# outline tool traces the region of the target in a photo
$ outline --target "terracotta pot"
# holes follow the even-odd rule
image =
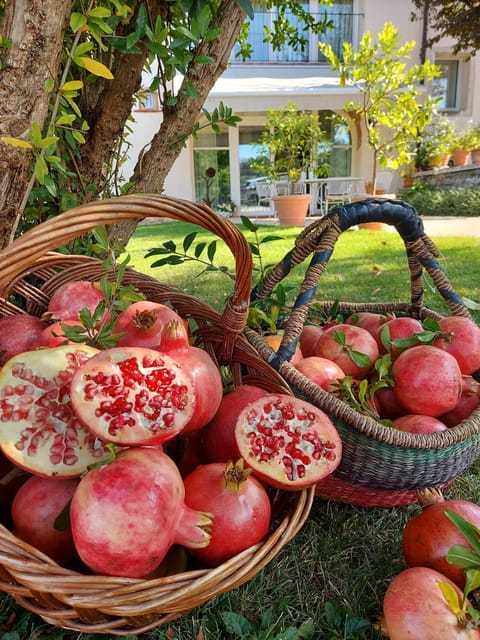
[[[454,167],[455,166],[463,166],[467,164],[470,153],[469,151],[465,150],[456,150],[451,153],[451,159]]]
[[[476,164],[479,163],[480,163],[480,149],[475,149],[470,152],[471,156],[471,162]]]
[[[298,194],[294,195],[274,196],[273,200],[277,216],[281,225],[290,226],[302,226],[305,224],[305,220],[308,210],[311,198],[309,194]]]

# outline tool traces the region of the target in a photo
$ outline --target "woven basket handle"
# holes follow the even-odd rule
[[[252,293],[252,300],[266,298],[276,285],[287,276],[294,267],[302,262],[312,253],[312,257],[292,310],[287,321],[281,345],[275,358],[275,367],[285,360],[289,360],[294,352],[310,306],[314,302],[319,279],[324,271],[331,256],[336,242],[341,233],[359,224],[371,222],[380,222],[389,224],[394,226],[403,240],[406,249],[410,279],[410,300],[412,316],[419,316],[424,297],[423,280],[423,270],[427,271],[453,315],[471,317],[470,313],[460,297],[451,286],[437,259],[440,253],[434,243],[425,235],[422,221],[413,207],[399,200],[377,199],[371,198],[337,207],[316,223],[306,227],[296,240],[294,248],[267,275],[263,281],[256,286]]]
[[[10,284],[15,277],[53,250],[101,225],[107,225],[129,220],[140,220],[146,218],[171,219],[195,224],[223,239],[235,258],[235,280],[233,294],[229,297],[222,315],[222,327],[225,331],[225,341],[233,345],[235,336],[242,332],[247,322],[252,274],[252,258],[249,246],[245,238],[235,225],[218,215],[205,205],[192,203],[185,200],[152,194],[127,195],[126,196],[88,203],[72,209],[46,221],[25,233],[0,253],[0,296],[5,298]]]

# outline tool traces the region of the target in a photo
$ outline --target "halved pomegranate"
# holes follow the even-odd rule
[[[95,435],[105,441],[123,445],[143,445],[158,444],[175,437],[189,421],[195,408],[195,394],[191,378],[174,359],[153,349],[134,347],[116,347],[99,352],[79,369],[72,380],[71,389],[72,404],[77,415],[84,425]]]
[[[4,454],[18,466],[34,474],[43,476],[76,477],[84,473],[88,466],[107,457],[109,452],[104,448],[103,443],[82,425],[72,408],[70,394],[70,382],[78,368],[99,352],[94,348],[83,344],[62,346],[21,353],[10,360],[0,371],[0,446]]]
[[[341,439],[329,417],[322,411],[310,403],[286,394],[270,394],[247,405],[238,417],[235,430],[236,441],[241,456],[249,467],[253,468],[253,473],[269,485],[277,488],[289,490],[298,490],[314,484],[334,471],[340,463],[342,451]]]

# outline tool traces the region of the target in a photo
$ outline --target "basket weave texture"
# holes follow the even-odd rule
[[[328,312],[335,302],[315,300],[317,287],[341,233],[363,222],[381,222],[394,226],[404,242],[410,279],[410,302],[370,303],[340,302],[338,312],[346,316],[359,311],[388,312],[423,319],[427,317],[440,318],[439,314],[424,306],[423,274],[427,272],[452,314],[471,318],[468,310],[449,282],[438,261],[439,250],[424,233],[422,220],[411,206],[401,201],[372,198],[334,208],[328,215],[306,228],[298,237],[294,247],[252,292],[253,299],[266,297],[279,282],[296,266],[311,256],[302,285],[284,328],[284,336],[278,353],[274,353],[259,333],[247,328],[245,333],[262,357],[279,371],[295,392],[328,413],[335,423],[343,442],[342,460],[336,471],[317,486],[318,495],[344,502],[367,506],[392,506],[416,501],[416,491],[426,487],[441,487],[453,480],[480,456],[480,409],[458,425],[441,432],[429,434],[412,434],[390,428],[358,412],[299,373],[289,362],[297,344],[310,307],[313,302]]]
[[[230,372],[229,382],[254,384],[273,392],[291,393],[283,378],[258,355],[243,334],[247,316],[251,289],[252,258],[248,245],[236,227],[205,206],[163,196],[140,195],[121,197],[80,206],[37,226],[0,253],[0,316],[26,312],[39,315],[44,311],[53,292],[64,282],[80,279],[98,280],[104,273],[100,261],[89,257],[61,254],[54,250],[98,226],[133,219],[154,218],[187,222],[201,226],[224,241],[235,258],[236,274],[234,289],[220,315],[200,300],[130,269],[125,272],[124,284],[134,284],[148,299],[170,305],[187,320],[199,346],[205,348],[221,368]],[[251,579],[276,556],[301,528],[309,514],[314,495],[314,488],[298,492],[277,492],[272,497],[272,527],[264,540],[214,569],[193,569],[166,577],[151,579],[135,579],[93,575],[63,568],[34,548],[18,539],[4,526],[0,524],[0,589],[14,597],[24,608],[37,614],[52,625],[84,632],[117,635],[137,634],[174,620],[218,595],[238,587]]]

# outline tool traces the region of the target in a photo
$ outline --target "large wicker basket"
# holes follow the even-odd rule
[[[259,333],[247,328],[245,333],[262,357],[278,370],[296,392],[327,412],[333,419],[342,438],[344,447],[341,462],[337,470],[317,487],[317,493],[328,498],[365,506],[390,506],[415,502],[417,490],[426,487],[437,487],[450,483],[480,456],[480,409],[460,424],[443,432],[421,435],[402,432],[385,426],[373,419],[360,414],[345,403],[311,382],[291,365],[289,360],[297,344],[309,310],[313,302],[328,312],[334,303],[315,301],[317,286],[330,258],[339,235],[353,226],[367,222],[380,222],[394,225],[404,242],[410,276],[410,301],[397,303],[340,303],[338,311],[345,316],[360,311],[392,312],[417,318],[442,317],[424,306],[423,273],[428,273],[452,314],[470,317],[470,313],[450,284],[438,261],[439,251],[424,233],[422,220],[411,206],[401,201],[378,199],[368,199],[334,208],[326,217],[307,227],[298,237],[294,247],[253,292],[253,297],[267,297],[274,287],[297,265],[312,255],[300,291],[285,325],[284,339],[276,355]]]
[[[273,392],[289,393],[288,387],[281,376],[260,357],[242,334],[247,317],[251,283],[252,260],[248,245],[236,227],[204,206],[166,197],[151,195],[129,196],[88,204],[69,211],[38,226],[17,240],[0,254],[0,315],[28,312],[40,315],[45,308],[52,293],[64,282],[76,279],[98,280],[102,274],[102,265],[97,259],[51,252],[97,226],[128,220],[151,218],[178,220],[199,225],[224,240],[235,258],[236,278],[233,291],[221,315],[197,299],[132,270],[127,270],[124,282],[133,284],[150,299],[170,305],[188,320],[198,343],[206,349],[235,384],[246,383],[255,384]],[[147,580],[92,575],[63,568],[35,549],[19,540],[5,527],[0,524],[0,589],[13,596],[18,603],[53,625],[84,632],[117,635],[137,634],[173,620],[219,594],[236,588],[254,577],[297,533],[308,516],[314,496],[313,488],[300,492],[278,492],[272,497],[275,516],[270,532],[264,540],[216,568],[190,570],[171,576]]]

